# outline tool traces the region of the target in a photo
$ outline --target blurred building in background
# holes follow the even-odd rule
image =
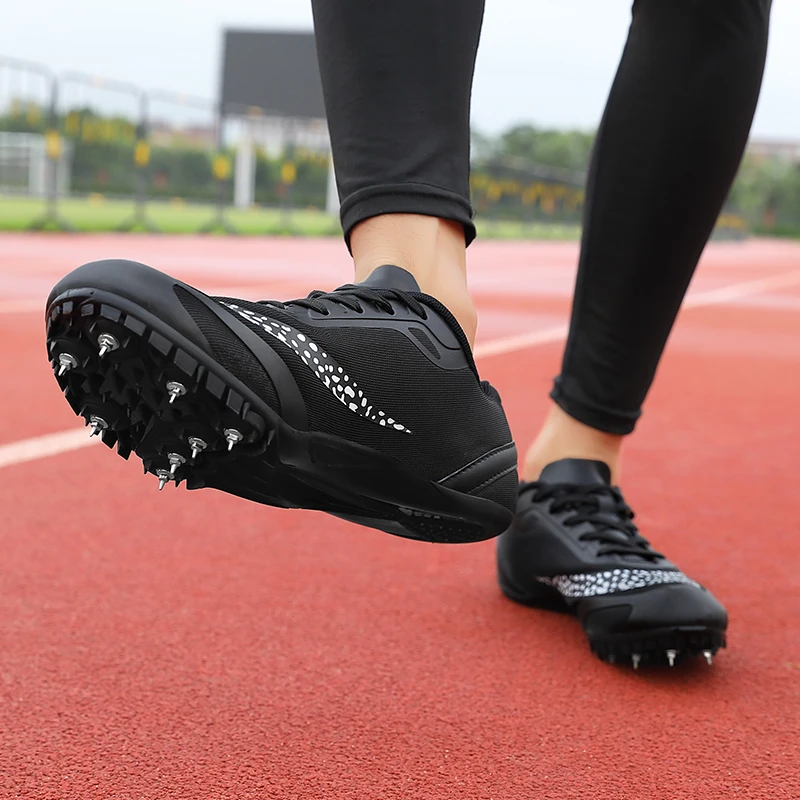
[[[766,160],[775,159],[783,160],[793,165],[800,164],[800,140],[789,141],[783,140],[751,139],[748,145],[748,155],[754,159]]]

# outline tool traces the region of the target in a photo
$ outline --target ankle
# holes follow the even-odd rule
[[[525,481],[536,481],[546,465],[562,459],[571,458],[603,461],[610,468],[612,484],[618,484],[621,472],[621,454],[624,437],[606,433],[590,427],[576,420],[554,404],[539,434],[527,452],[522,472],[522,476]]]
[[[466,274],[466,251],[463,225],[434,217],[408,214],[391,214],[370,218],[353,228],[350,241],[355,267],[355,281],[364,281],[376,268],[386,264],[398,266],[413,274],[423,292],[436,298],[451,311],[463,329],[472,347],[477,327],[477,313],[467,287]]]

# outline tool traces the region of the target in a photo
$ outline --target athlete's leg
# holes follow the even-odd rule
[[[498,541],[499,580],[504,593],[517,601],[537,606],[566,608],[577,615],[594,650],[601,658],[638,665],[650,662],[674,664],[684,656],[703,654],[709,662],[724,643],[728,616],[719,602],[641,538],[616,483],[622,437],[633,430],[680,304],[740,162],[760,88],[767,43],[769,0],[636,0],[629,38],[600,128],[590,173],[584,234],[570,332],[561,372],[552,395],[556,405],[528,454],[514,524]]]
[[[557,402],[526,460],[524,476],[534,480],[546,464],[563,457],[591,457],[607,462],[616,478],[623,435],[632,432],[682,300],[740,163],[758,98],[766,54],[770,0],[636,0],[627,43],[599,131],[589,176],[585,225],[570,330],[561,370],[551,397]]]
[[[472,343],[476,325],[474,306],[466,289],[465,247],[475,236],[469,194],[469,119],[472,78],[483,14],[483,0],[412,0],[366,3],[355,0],[313,0],[318,55],[340,197],[343,229],[355,261],[356,279],[361,281],[382,264],[394,264],[413,272],[422,290],[440,299],[454,313]]]

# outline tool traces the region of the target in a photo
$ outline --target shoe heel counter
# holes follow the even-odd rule
[[[513,440],[479,457],[457,471],[439,481],[439,484],[453,490],[491,500],[503,506],[513,512],[516,506],[518,482],[517,465],[517,452]]]

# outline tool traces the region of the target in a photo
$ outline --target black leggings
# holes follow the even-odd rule
[[[743,153],[758,98],[766,54],[771,0],[635,0],[628,39],[599,130],[589,174],[581,253],[570,328],[561,371],[551,396],[573,418],[608,433],[626,434],[634,428],[686,289],[727,195]],[[475,236],[469,190],[469,120],[471,85],[483,14],[483,0],[313,0],[317,45],[346,238],[358,222],[385,213],[417,213],[462,222],[468,244]]]

